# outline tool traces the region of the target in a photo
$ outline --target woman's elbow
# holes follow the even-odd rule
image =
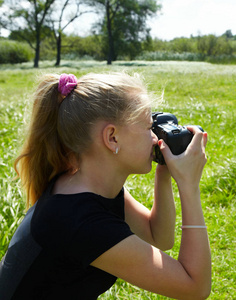
[[[166,240],[160,241],[158,241],[153,245],[157,248],[163,251],[166,251],[172,249],[174,245],[175,240],[174,237],[172,238],[170,238]]]
[[[210,287],[205,288],[203,292],[202,290],[201,298],[199,299],[206,299],[210,296],[211,290],[211,285],[208,286]]]
[[[192,291],[192,295],[190,299],[189,297],[188,299],[197,300],[204,300],[208,298],[211,292],[211,282],[208,284],[202,285],[197,287]]]
[[[200,292],[194,295],[193,298],[190,299],[197,300],[204,300],[208,298],[211,292],[211,288],[209,291],[206,291]]]

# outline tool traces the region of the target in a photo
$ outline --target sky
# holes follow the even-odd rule
[[[147,23],[151,28],[151,33],[152,37],[156,37],[165,40],[170,40],[176,37],[190,37],[191,35],[195,36],[209,34],[213,34],[217,36],[221,35],[227,31],[225,30],[231,30],[234,36],[236,33],[236,0],[158,0],[162,5],[161,12],[158,12],[156,17]],[[80,18],[80,24],[84,24],[81,34],[86,35],[89,31],[89,23],[96,19],[96,15],[85,15],[84,18]],[[75,28],[75,24],[72,26]]]
[[[154,39],[156,37],[163,40],[170,40],[176,37],[190,37],[191,35],[195,36],[209,34],[213,34],[217,36],[221,35],[227,31],[225,30],[231,30],[233,35],[236,35],[236,0],[159,0],[158,2],[162,4],[162,8],[152,20],[147,23],[151,29],[151,35]],[[65,33],[73,33],[82,36],[90,34],[91,24],[99,18],[94,14],[84,14],[75,22],[71,24],[71,25]]]
[[[156,37],[165,40],[170,40],[176,37],[186,37],[209,34],[213,34],[218,36],[223,34],[227,30],[231,30],[234,36],[236,33],[236,0],[162,0],[162,11],[149,23],[152,29],[151,32],[152,37]]]

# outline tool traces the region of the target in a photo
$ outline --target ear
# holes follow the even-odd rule
[[[103,139],[104,143],[108,149],[114,153],[119,149],[118,140],[118,127],[113,124],[109,124],[105,126],[103,130]]]

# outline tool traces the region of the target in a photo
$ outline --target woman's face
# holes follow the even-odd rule
[[[156,136],[151,129],[153,121],[151,115],[146,116],[145,112],[136,124],[129,124],[125,125],[120,128],[119,141],[120,141],[119,158],[121,161],[121,166],[127,169],[128,174],[142,174],[147,173],[151,170],[153,157],[153,147],[157,144],[158,140]]]

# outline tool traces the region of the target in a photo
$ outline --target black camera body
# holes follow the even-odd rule
[[[152,114],[153,121],[153,125],[152,130],[157,135],[158,139],[163,139],[169,147],[171,151],[174,155],[178,155],[184,152],[191,141],[193,136],[192,132],[188,130],[186,126],[178,125],[178,121],[175,115],[168,113],[158,112]],[[154,161],[160,164],[165,164],[164,158],[158,146],[154,146]],[[203,130],[199,125],[198,127],[202,132]]]

